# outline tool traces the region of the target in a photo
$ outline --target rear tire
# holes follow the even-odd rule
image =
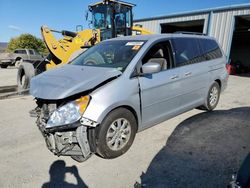
[[[127,109],[123,108],[117,108],[109,113],[103,121],[101,125],[99,125],[96,129],[96,136],[97,134],[96,143],[97,153],[102,157],[108,159],[116,158],[116,157],[120,156],[126,152],[131,146],[134,140],[136,132],[137,132],[137,122],[135,117],[132,112]]]
[[[217,105],[219,101],[220,95],[220,87],[218,83],[218,82],[215,81],[210,87],[207,95],[206,103],[202,106],[198,107],[198,109],[209,111],[210,111],[214,110]]]

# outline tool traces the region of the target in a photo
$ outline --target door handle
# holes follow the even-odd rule
[[[179,78],[179,76],[177,75],[175,75],[169,78],[173,79],[172,80]]]
[[[193,73],[190,72],[187,72],[186,71],[185,76],[189,76]]]

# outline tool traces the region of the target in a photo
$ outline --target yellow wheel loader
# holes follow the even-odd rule
[[[68,63],[71,59],[75,57],[88,48],[100,42],[100,41],[116,37],[132,35],[141,35],[152,34],[151,32],[138,26],[133,26],[133,19],[132,8],[136,5],[129,3],[120,1],[110,0],[105,0],[96,3],[89,6],[89,11],[92,15],[92,20],[90,23],[92,29],[87,29],[80,31],[76,32],[66,31],[65,30],[61,31],[52,30],[46,26],[41,26],[41,33],[45,44],[50,52],[46,59],[42,61],[30,62],[24,62],[19,66],[17,78],[17,84],[19,90],[24,90],[29,88],[29,82],[32,77],[45,71],[56,67],[62,64]],[[54,35],[54,32],[61,33],[63,37],[61,39],[57,40]]]

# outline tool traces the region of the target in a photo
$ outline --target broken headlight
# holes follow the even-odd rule
[[[90,98],[89,96],[85,96],[73,101],[68,103],[60,107],[52,113],[47,123],[46,128],[51,128],[53,127],[65,125],[73,123],[79,120],[89,104]]]

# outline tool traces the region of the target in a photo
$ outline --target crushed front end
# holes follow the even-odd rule
[[[86,96],[77,100],[62,104],[55,101],[51,101],[41,100],[37,99],[37,106],[35,110],[33,110],[32,116],[36,115],[37,119],[36,123],[42,134],[45,139],[46,144],[49,150],[53,153],[58,156],[70,156],[79,162],[82,162],[89,158],[94,151],[95,151],[94,142],[92,138],[94,134],[94,129],[92,125],[96,126],[97,124],[91,120],[87,120],[81,116],[87,106],[90,99]]]

